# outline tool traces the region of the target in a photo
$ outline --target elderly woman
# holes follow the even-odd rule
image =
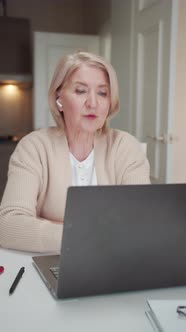
[[[57,126],[35,131],[27,135],[20,141],[11,157],[9,165],[8,179],[0,209],[0,243],[3,247],[21,250],[43,252],[60,251],[67,187],[74,185],[98,185],[145,184],[149,183],[149,164],[137,140],[129,134],[119,130],[109,129],[108,122],[119,110],[119,102],[117,78],[113,67],[99,56],[84,52],[80,52],[63,57],[56,68],[49,91],[49,104]]]

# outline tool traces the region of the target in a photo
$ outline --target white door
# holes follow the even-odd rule
[[[132,39],[133,51],[131,79],[132,86],[131,95],[132,129],[131,129],[140,141],[147,142],[147,154],[151,167],[151,178],[153,183],[171,182],[172,150],[172,144],[174,140],[172,133],[174,96],[176,43],[177,17],[178,13],[177,0],[133,0],[132,31]]]
[[[78,50],[89,51],[94,53],[99,54],[99,36],[65,34],[57,33],[35,32],[34,35],[34,129],[36,129],[50,126],[55,124],[53,119],[49,110],[48,101],[48,90],[54,70],[59,60],[63,55],[74,52]]]

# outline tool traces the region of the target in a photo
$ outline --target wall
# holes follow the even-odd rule
[[[10,140],[0,140],[0,157],[1,155],[0,162],[0,203],[2,198],[2,197],[7,180],[7,174],[9,159],[15,148],[17,143]]]
[[[0,107],[0,136],[22,136],[31,131],[32,129],[32,89],[23,87],[16,86],[0,85],[0,98],[1,102]]]
[[[99,25],[98,23],[99,28],[98,32],[100,39],[100,55],[101,55],[109,62],[111,62],[111,43],[112,39],[111,28],[111,0],[103,0],[99,2],[98,6],[99,10],[98,11],[98,19]]]
[[[112,38],[111,57],[111,61],[117,73],[119,83],[119,87],[121,106],[121,110],[117,117],[112,120],[112,126],[118,128],[123,129],[129,131],[130,127],[129,103],[130,82],[130,54],[131,20],[131,12],[132,0],[119,1],[121,0],[112,0],[112,9],[111,24]]]
[[[186,0],[179,0],[180,7],[179,10],[178,33],[177,36],[177,49],[176,72],[176,84],[175,107],[174,131],[174,136],[179,140],[174,141],[173,148],[173,182],[186,182]]]
[[[19,17],[25,17],[31,19],[32,30],[37,31],[59,32],[68,33],[93,34],[99,33],[100,26],[105,20],[108,16],[110,9],[110,0],[48,0],[39,1],[37,0],[7,0],[7,12],[8,16]]]
[[[82,9],[83,0],[48,0],[40,1],[34,0],[30,1],[26,0],[7,0],[7,12],[8,16],[30,18],[32,30],[39,31],[62,32],[82,33],[83,30]]]
[[[110,0],[103,0],[103,2],[96,0],[45,0],[41,1],[35,0],[7,0],[7,16],[12,17],[21,17],[30,19],[31,29],[31,35],[30,42],[32,46],[32,31],[40,31],[57,32],[81,34],[95,34],[99,33],[102,22],[106,20],[108,15]],[[1,100],[0,111],[1,122],[0,127],[0,135],[6,135],[11,131],[12,135],[16,132],[18,135],[32,130],[32,89],[28,89],[13,95],[12,95],[7,102],[7,95],[0,85],[0,96]]]

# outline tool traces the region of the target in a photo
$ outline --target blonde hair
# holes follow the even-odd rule
[[[111,64],[107,63],[104,58],[94,54],[86,52],[77,52],[77,53],[66,55],[60,60],[55,70],[50,86],[48,95],[49,105],[54,119],[56,123],[59,127],[64,128],[64,120],[62,114],[64,113],[59,112],[58,108],[56,104],[56,100],[60,90],[64,87],[71,75],[83,64],[90,66],[94,66],[103,70],[106,74],[108,78],[109,83],[111,103],[108,115],[106,122],[103,127],[104,130],[107,126],[108,121],[112,117],[119,112],[119,100],[118,83],[116,73],[114,69]]]

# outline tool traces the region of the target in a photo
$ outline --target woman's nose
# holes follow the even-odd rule
[[[95,108],[97,105],[97,101],[96,94],[94,92],[90,92],[87,97],[86,103],[89,108]]]

